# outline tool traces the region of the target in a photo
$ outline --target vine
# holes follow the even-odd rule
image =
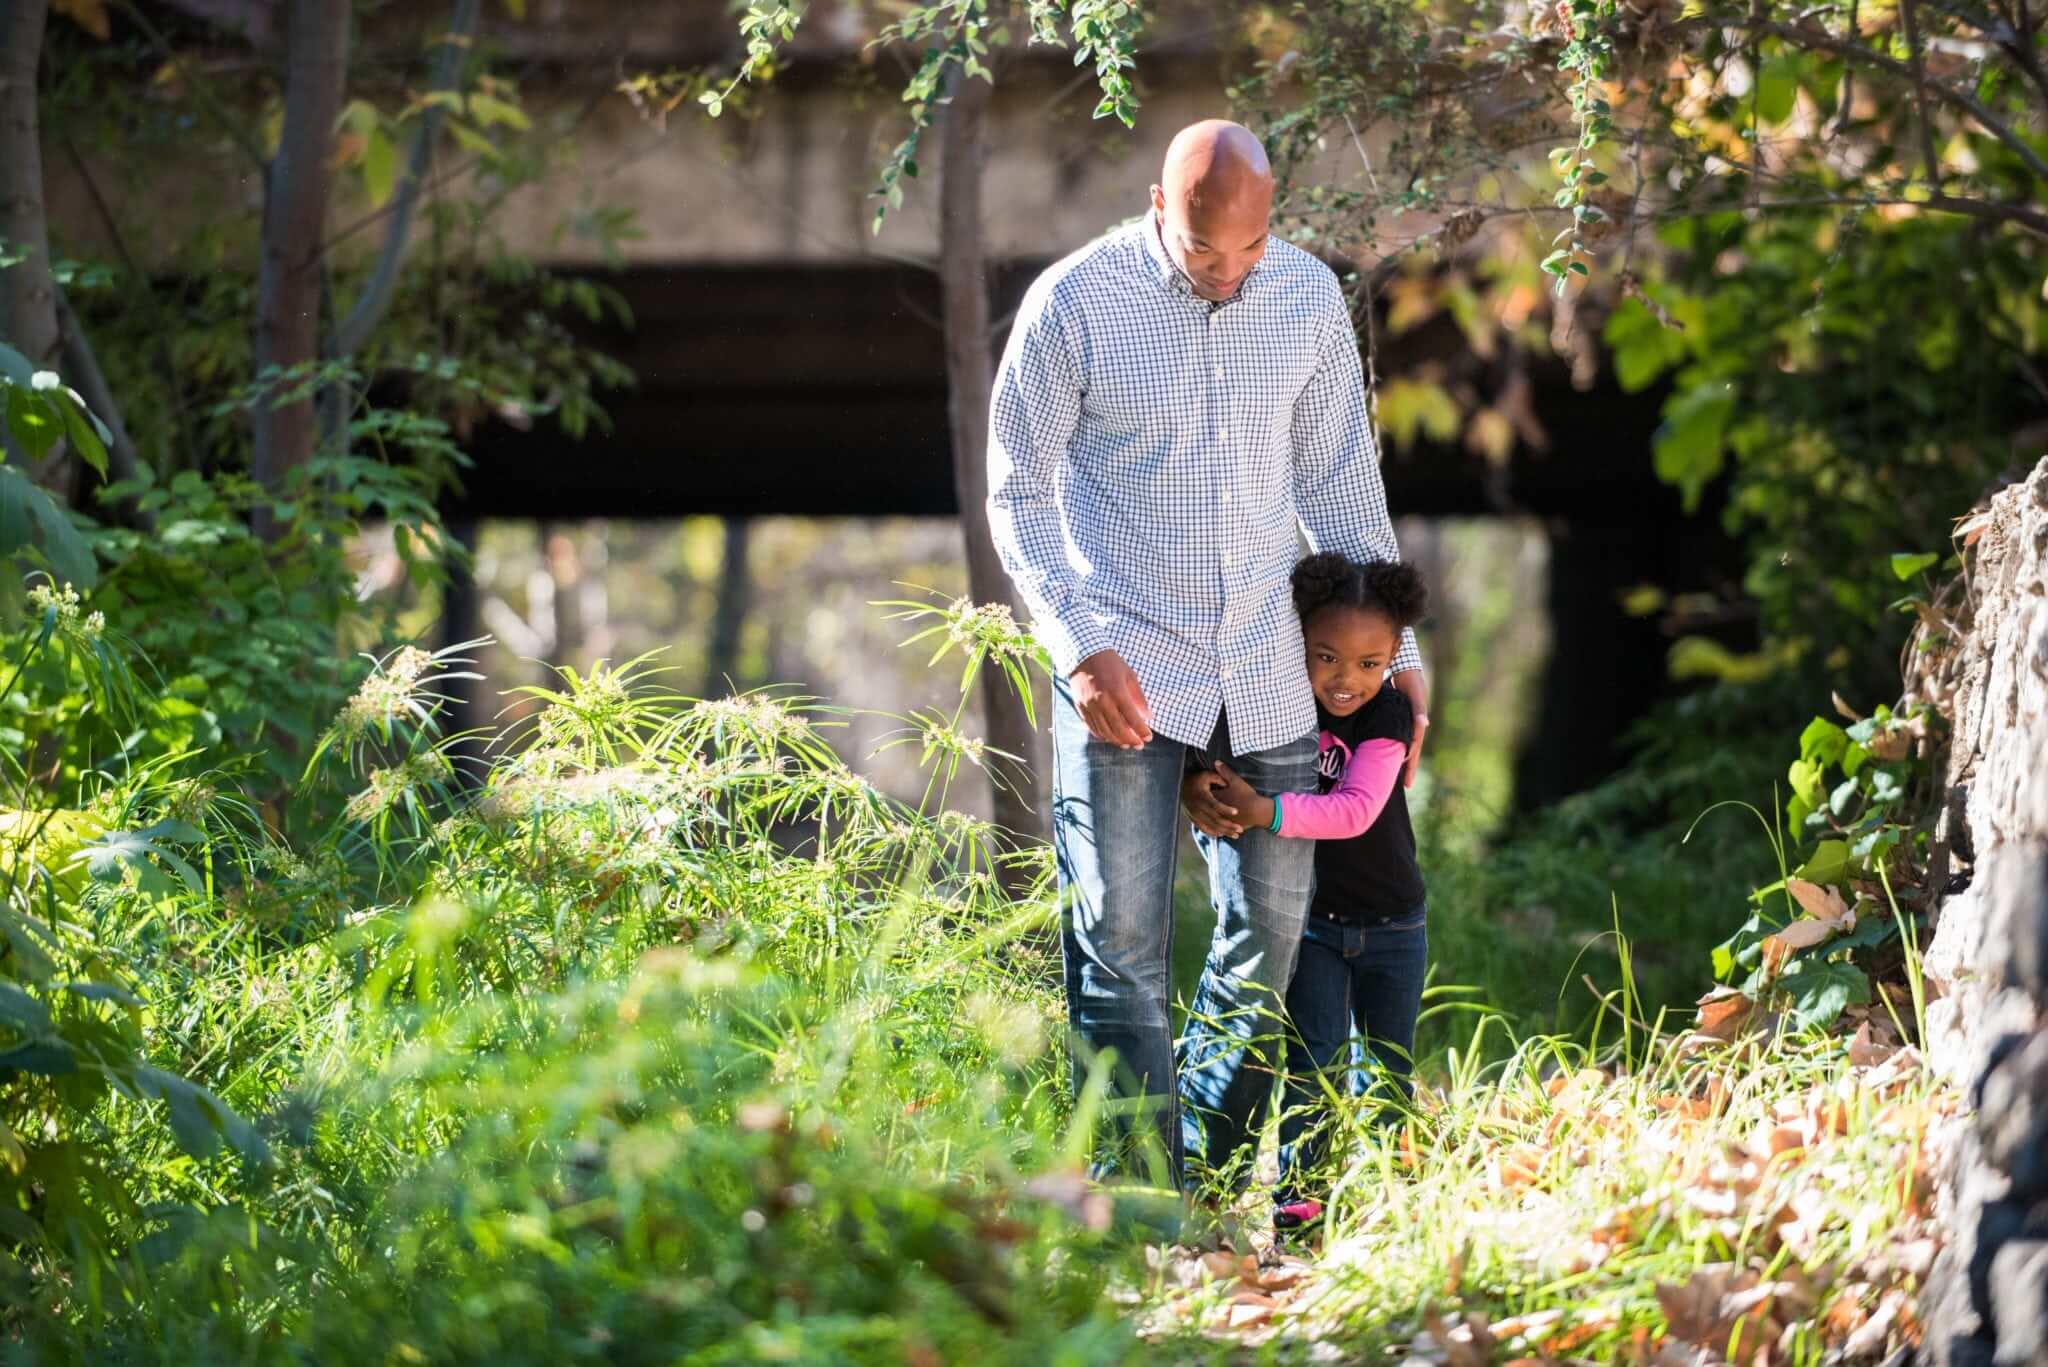
[[[1614,12],[1613,0],[1557,0],[1556,11],[1568,42],[1558,56],[1557,67],[1572,77],[1568,91],[1577,141],[1550,151],[1550,163],[1563,182],[1554,199],[1557,208],[1571,210],[1571,222],[1553,238],[1554,249],[1541,263],[1542,269],[1557,278],[1556,291],[1562,296],[1572,274],[1589,275],[1590,248],[1584,234],[1588,225],[1602,221],[1606,216],[1591,200],[1590,192],[1609,179],[1593,162],[1602,137],[1613,133],[1612,108],[1600,89],[1612,67],[1615,49],[1608,27]]]

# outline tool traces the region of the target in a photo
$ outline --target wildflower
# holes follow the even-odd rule
[[[1031,635],[1016,620],[1009,605],[998,603],[977,604],[964,595],[952,603],[945,612],[948,639],[969,653],[979,648],[996,655],[1022,659],[1031,653],[1033,646]]]
[[[395,767],[374,769],[368,776],[368,786],[349,800],[344,809],[345,819],[357,824],[365,824],[390,811],[411,791],[446,779],[452,772],[452,766],[440,752],[429,750],[409,757]]]
[[[70,641],[87,644],[98,641],[105,629],[105,614],[97,610],[83,614],[83,601],[77,589],[67,581],[60,586],[44,583],[33,584],[28,591],[28,600],[37,617],[55,613],[55,631]]]

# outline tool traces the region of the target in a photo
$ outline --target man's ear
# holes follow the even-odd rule
[[[1163,189],[1160,185],[1155,184],[1150,187],[1150,197],[1152,208],[1163,216],[1165,211],[1166,205]]]

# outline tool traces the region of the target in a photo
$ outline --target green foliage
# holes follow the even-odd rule
[[[68,1159],[91,1173],[92,1257],[53,1236],[19,1269],[18,1304],[46,1311],[6,1321],[45,1360],[325,1360],[367,1354],[433,1361],[675,1360],[954,1360],[1119,1362],[1139,1353],[1102,1287],[1127,1264],[1117,1225],[1143,1206],[1090,1193],[1074,1169],[1089,1131],[1069,1119],[1043,852],[1011,853],[982,822],[890,801],[841,764],[828,744],[832,712],[768,694],[697,703],[668,693],[651,661],[561,675],[524,732],[469,789],[457,784],[441,719],[462,655],[406,648],[384,655],[306,755],[300,786],[330,794],[283,833],[264,823],[218,743],[117,772],[59,765],[15,782],[40,796],[32,860],[36,921],[0,923],[28,985],[0,998],[0,1056],[65,1088],[64,1050],[92,1043],[113,1081],[62,1096]],[[922,612],[966,672],[1036,658],[1014,624],[961,604]],[[28,637],[59,642],[74,674],[98,659],[82,602],[55,595]],[[36,691],[39,721],[58,719],[84,679]],[[34,1160],[47,1115],[4,1116]],[[120,1279],[118,1297],[87,1294],[90,1268]]]
[[[61,446],[103,477],[107,473],[109,433],[75,390],[65,386],[55,372],[35,370],[19,352],[0,342],[0,560],[21,556],[32,557],[60,579],[91,588],[98,572],[86,542],[63,503],[31,481],[24,467],[37,466]]]
[[[2035,252],[2016,240],[1925,217],[1893,222],[1786,214],[1758,220],[1732,212],[1668,226],[1669,277],[1656,293],[1682,331],[1661,325],[1641,302],[1620,303],[1605,329],[1621,377],[1634,388],[1665,378],[1674,386],[1653,454],[1658,473],[1696,507],[1707,489],[1726,479],[1725,527],[1749,548],[1745,589],[1757,604],[1766,640],[1812,662],[1844,695],[1887,696],[1893,689],[1904,626],[1894,614],[1895,575],[1931,564],[1893,555],[1897,548],[1945,545],[1955,510],[1967,507],[2008,461],[2012,432],[2025,422],[2032,402],[2014,374],[2048,343],[2048,319],[2033,301],[2040,276]]]
[[[960,81],[980,79],[992,83],[991,50],[1013,46],[1020,22],[1028,43],[1071,47],[1076,67],[1092,62],[1101,97],[1092,114],[1096,118],[1115,117],[1126,129],[1134,125],[1138,103],[1130,75],[1144,14],[1132,0],[1026,0],[1022,5],[988,0],[940,0],[903,7],[901,15],[877,29],[870,46],[898,46],[916,52],[917,60],[899,96],[908,109],[909,129],[881,163],[873,196],[879,200],[871,226],[878,235],[889,213],[904,203],[903,181],[918,178],[918,147]],[[669,73],[631,78],[620,87],[644,107],[658,107],[664,114],[691,91],[708,116],[715,118],[749,85],[764,84],[775,76],[779,51],[792,41],[809,8],[808,1],[748,6],[737,21],[747,53],[729,79],[709,80],[700,73]]]

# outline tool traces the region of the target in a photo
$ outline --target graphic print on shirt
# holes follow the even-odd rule
[[[1342,740],[1325,730],[1320,735],[1320,750],[1318,760],[1318,793],[1330,793],[1338,787],[1352,754],[1351,750]]]

